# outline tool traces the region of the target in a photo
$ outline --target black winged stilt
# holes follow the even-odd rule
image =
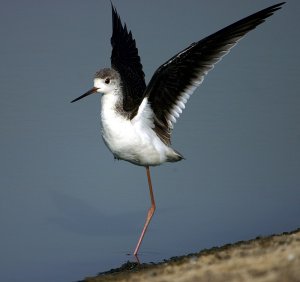
[[[113,31],[111,39],[112,50],[111,59],[111,68],[104,68],[97,72],[94,79],[94,87],[71,102],[77,101],[93,93],[102,93],[101,104],[102,135],[105,143],[116,159],[124,160],[146,168],[151,202],[151,206],[148,212],[145,224],[133,254],[137,255],[146,231],[155,210],[155,203],[150,174],[150,166],[156,166],[166,162],[178,162],[184,157],[171,147],[171,135],[174,124],[182,112],[188,99],[197,87],[202,83],[205,76],[236,44],[244,35],[262,23],[284,4],[283,2],[262,10],[238,21],[203,39],[192,44],[174,56],[158,68],[147,86],[145,82],[145,77],[135,41],[131,33],[121,21],[115,7],[112,4],[112,13]]]

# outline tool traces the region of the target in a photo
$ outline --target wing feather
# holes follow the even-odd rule
[[[182,112],[188,99],[195,90],[203,81],[205,76],[214,66],[218,62],[229,52],[244,35],[262,23],[284,4],[284,2],[269,7],[251,15],[230,25],[211,35],[191,45],[171,58],[157,69],[150,81],[144,93],[148,98],[155,115],[154,123],[156,132],[163,142],[170,144],[171,133],[175,122]]]
[[[133,38],[131,31],[128,31],[126,24],[123,27],[120,17],[112,4],[112,10],[113,32],[111,39],[112,50],[111,59],[111,64],[113,69],[117,70],[120,75],[122,84],[123,98],[123,107],[124,111],[129,112],[137,113],[138,106],[140,105],[144,96],[144,91],[146,87],[145,81],[145,77],[139,55],[135,40]]]

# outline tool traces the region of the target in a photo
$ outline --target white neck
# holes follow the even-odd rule
[[[111,120],[111,118],[121,116],[120,113],[118,113],[117,109],[117,105],[122,103],[122,95],[115,90],[112,90],[114,91],[102,95],[101,102],[101,115],[102,123],[104,123],[106,119],[108,123],[109,120]]]

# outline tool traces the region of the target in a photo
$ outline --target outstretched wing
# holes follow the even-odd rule
[[[202,82],[205,76],[223,56],[227,54],[232,47],[248,32],[263,22],[285,3],[280,3],[260,11],[232,24],[225,28],[191,45],[173,57],[157,69],[145,90],[145,94],[148,98],[155,115],[155,131],[164,143],[170,144],[171,131],[176,120],[182,112],[189,97]]]
[[[123,109],[127,112],[136,112],[141,102],[144,95],[144,91],[146,87],[145,82],[145,77],[140,60],[137,49],[135,40],[133,39],[131,31],[127,30],[126,23],[123,27],[120,18],[114,6],[112,4],[112,13],[113,31],[111,39],[112,51],[111,58],[111,62],[112,68],[118,71],[121,77],[122,87],[124,97],[123,102]]]

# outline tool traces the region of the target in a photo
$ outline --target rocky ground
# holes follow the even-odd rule
[[[166,282],[170,281],[183,282],[209,281],[218,282],[229,281],[286,282],[300,282],[300,228],[298,230],[288,233],[266,237],[259,237],[255,239],[236,243],[201,251],[201,252],[180,257],[175,257],[161,263],[155,264],[140,264],[128,262],[119,268],[102,273],[95,277],[89,277],[82,281],[87,282],[93,282],[128,281],[133,282],[137,281]]]

